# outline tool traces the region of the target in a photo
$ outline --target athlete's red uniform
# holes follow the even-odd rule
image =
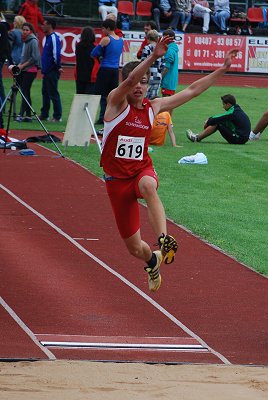
[[[149,101],[145,100],[143,109],[138,109],[130,105],[118,116],[115,119],[104,124],[103,145],[103,149],[101,157],[101,165],[104,170],[106,178],[106,185],[120,233],[123,238],[127,238],[133,235],[140,228],[139,213],[139,206],[137,200],[141,196],[139,192],[138,185],[139,180],[145,175],[153,176],[158,183],[157,177],[152,165],[152,161],[148,154],[148,145],[154,118],[153,110]]]

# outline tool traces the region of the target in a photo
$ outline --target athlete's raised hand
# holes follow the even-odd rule
[[[234,59],[237,55],[239,51],[239,49],[231,49],[231,50],[227,52],[226,57],[225,55],[224,65],[226,68],[230,68],[231,64],[232,64]]]
[[[159,39],[154,49],[153,53],[156,58],[162,57],[166,52],[168,48],[168,44],[169,44],[174,41],[174,38],[169,36],[165,36],[160,38]]]

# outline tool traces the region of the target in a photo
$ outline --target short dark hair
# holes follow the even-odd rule
[[[233,95],[229,94],[226,95],[222,96],[221,95],[221,99],[224,104],[228,104],[227,103],[234,105],[236,104],[236,99]]]
[[[153,29],[157,30],[157,26],[155,22],[156,21],[148,21],[144,23],[144,26],[151,26],[152,31]]]
[[[114,20],[110,19],[107,19],[102,22],[102,27],[107,28],[105,29],[109,28],[112,31],[114,31],[116,27],[116,22]]]
[[[140,64],[140,61],[131,61],[124,65],[122,69],[122,79],[123,81],[128,78],[129,74]],[[150,72],[149,69],[146,73],[146,74],[149,80],[150,75]]]
[[[167,29],[163,31],[163,36],[169,36],[175,38],[175,32],[171,29]]]
[[[56,20],[54,18],[48,17],[49,18],[45,18],[46,23],[51,26],[53,30],[56,28]]]
[[[32,24],[28,22],[24,22],[26,23],[23,23],[22,28],[25,26],[29,28],[34,34],[36,34],[35,30]]]

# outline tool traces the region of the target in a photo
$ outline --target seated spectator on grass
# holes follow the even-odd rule
[[[147,37],[147,33],[151,30],[157,30],[157,26],[155,22],[153,21],[149,21],[144,24],[144,30],[145,36],[143,41],[137,53],[137,58],[140,59],[141,59],[142,53],[143,48],[148,44]]]
[[[153,13],[153,17],[155,22],[157,26],[157,30],[160,31],[160,20],[164,20],[166,27],[170,27],[174,30],[176,30],[178,25],[179,17],[178,5],[176,0],[153,0],[153,6],[152,4]]]
[[[177,0],[178,7],[179,13],[179,21],[181,24],[182,31],[185,32],[191,20],[191,11],[192,9],[191,0]]]
[[[209,9],[209,4],[207,0],[192,0],[192,4],[193,8],[192,12],[194,17],[201,18],[203,19],[203,29],[202,27],[203,34],[207,34],[209,30],[210,16],[211,12],[212,12],[210,8]]]
[[[224,139],[230,144],[245,144],[249,139],[251,128],[251,124],[249,118],[236,102],[235,96],[228,94],[221,97],[223,107],[226,111],[225,113],[208,118],[204,125],[204,130],[198,134],[194,134],[189,128],[186,132],[187,137],[190,141],[195,142],[200,142],[200,141],[216,132],[218,130]]]
[[[116,17],[117,19],[118,11],[118,10],[116,6],[116,0],[106,1],[108,0],[98,0],[99,10],[99,14],[100,12],[102,20],[106,19],[108,14],[111,13],[113,13]]]
[[[162,79],[162,72],[164,68],[164,57],[160,57],[151,65],[150,70],[150,76],[148,84],[148,89],[146,94],[146,98],[151,99],[158,97],[161,83]],[[152,30],[148,32],[147,37],[148,45],[145,46],[142,52],[141,60],[144,60],[152,54],[157,43],[159,38],[157,30]]]
[[[255,127],[250,133],[249,140],[253,141],[259,139],[262,133],[266,128],[268,125],[268,110],[266,110],[260,119],[257,123]]]
[[[166,133],[168,132],[171,142],[172,146],[175,147],[180,147],[176,145],[176,138],[173,130],[173,126],[171,116],[169,112],[167,110],[156,115],[154,121],[149,143],[151,145],[156,145],[160,146],[164,145],[166,137]]]
[[[214,22],[218,29],[218,32],[224,35],[227,35],[227,22],[230,18],[230,9],[229,0],[214,0],[214,12],[211,16],[212,21]]]

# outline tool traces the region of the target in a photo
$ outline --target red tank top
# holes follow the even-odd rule
[[[143,105],[144,109],[138,109],[129,104],[126,109],[118,116],[114,120],[104,123],[104,131],[102,145],[103,149],[100,164],[106,174],[118,178],[125,179],[136,176],[145,169],[152,168],[152,161],[148,154],[148,146],[151,133],[154,116],[150,102],[146,99]]]

